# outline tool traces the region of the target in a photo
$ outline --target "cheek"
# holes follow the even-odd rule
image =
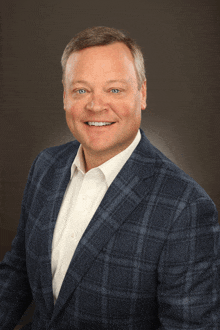
[[[68,111],[66,111],[65,115],[66,113],[66,121],[69,128],[70,128],[71,125],[72,127],[73,123],[73,119],[70,112]]]
[[[73,113],[72,110],[68,109],[70,110],[66,111],[66,121],[68,126],[71,131],[74,129],[75,129],[76,119],[74,111]]]
[[[135,100],[131,100],[127,102],[122,102],[117,105],[117,111],[118,115],[121,119],[128,120],[132,118],[137,117],[139,113],[138,105],[136,101],[135,103]]]
[[[79,112],[80,107],[75,104],[68,102],[70,103],[67,103],[65,108],[66,114],[66,118],[68,118],[68,120],[77,120],[77,117],[79,117],[80,111]]]

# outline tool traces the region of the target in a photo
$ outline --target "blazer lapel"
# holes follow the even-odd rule
[[[152,147],[142,131],[142,138],[139,144],[131,156],[110,186],[86,230],[78,245],[70,264],[63,283],[57,300],[55,306],[52,321],[65,306],[67,299],[72,295],[86,273],[89,269],[100,252],[119,228],[129,215],[141,201],[148,192],[152,176],[154,172],[155,158],[150,150]]]
[[[54,303],[52,287],[51,257],[52,249],[52,244],[53,234],[57,218],[66,188],[70,179],[71,170],[71,166],[77,152],[76,147],[72,150],[68,149],[68,157],[66,157],[61,154],[61,158],[58,154],[56,158],[51,161],[52,164],[49,170],[51,174],[48,184],[50,187],[46,204],[46,209],[48,210],[44,219],[45,224],[43,230],[43,239],[41,239],[41,244],[40,248],[42,257],[41,266],[41,276],[42,292],[46,307],[51,315],[54,307]]]

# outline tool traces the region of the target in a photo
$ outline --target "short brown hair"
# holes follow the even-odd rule
[[[88,28],[80,32],[69,42],[64,50],[61,60],[62,69],[63,73],[63,82],[65,77],[66,64],[70,55],[73,53],[88,47],[107,45],[117,42],[121,42],[125,44],[130,50],[133,57],[137,76],[138,84],[138,88],[140,89],[143,83],[146,78],[145,73],[144,57],[140,47],[135,41],[129,37],[123,32],[117,29],[103,26],[95,26],[97,27]]]

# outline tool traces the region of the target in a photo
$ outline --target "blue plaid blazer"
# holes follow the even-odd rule
[[[16,236],[13,241],[11,251],[7,252],[0,266],[0,330],[13,329],[29,304],[34,299],[36,307],[32,323],[24,328],[29,329],[52,330],[60,329],[98,330],[104,329],[121,330],[186,329],[215,330],[220,329],[220,232],[215,205],[203,189],[152,145],[141,130],[142,139],[109,188],[78,245],[72,259],[55,306],[53,300],[51,266],[51,250],[54,227],[65,191],[70,178],[70,169],[80,143],[74,141],[61,146],[49,148],[40,153],[32,165],[23,197],[21,216]]]

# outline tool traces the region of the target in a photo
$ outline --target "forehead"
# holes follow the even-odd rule
[[[106,74],[110,74],[126,72],[131,74],[135,73],[134,59],[129,48],[124,44],[120,42],[116,42],[109,45],[89,47],[71,54],[67,61],[66,70],[66,74],[75,75],[79,75],[86,71],[87,73],[92,72],[94,75],[96,71],[100,75],[101,73]]]

